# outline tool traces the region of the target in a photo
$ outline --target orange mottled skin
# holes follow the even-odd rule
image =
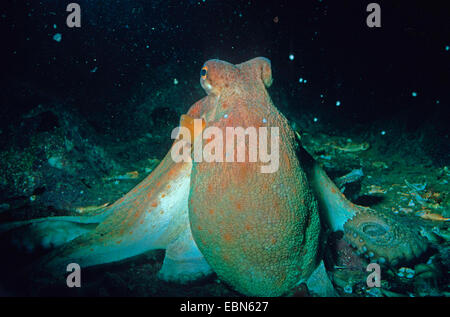
[[[268,296],[281,295],[299,282],[307,278],[315,267],[320,227],[317,205],[308,186],[306,176],[298,162],[295,152],[295,136],[284,116],[280,114],[272,102],[266,89],[272,83],[270,61],[264,58],[256,58],[242,64],[234,65],[218,60],[211,60],[205,63],[208,70],[207,75],[201,78],[201,84],[206,91],[211,104],[215,104],[215,108],[211,110],[207,121],[206,128],[214,126],[221,129],[225,138],[225,127],[278,127],[280,135],[279,170],[273,173],[260,173],[261,162],[232,162],[219,163],[195,162],[192,168],[189,204],[189,214],[192,233],[197,245],[207,261],[219,277],[244,294]],[[245,150],[248,154],[248,139]]]

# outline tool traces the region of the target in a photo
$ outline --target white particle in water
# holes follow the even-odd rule
[[[57,33],[53,36],[53,40],[58,41],[56,42],[60,42],[62,39],[62,34],[58,33]]]

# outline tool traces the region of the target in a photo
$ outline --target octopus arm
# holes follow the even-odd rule
[[[100,214],[89,216],[63,216],[39,218],[29,220],[4,223],[0,225],[0,233],[3,242],[7,241],[11,243],[17,248],[30,253],[40,249],[49,249],[58,247],[73,240],[78,237],[95,229],[98,224],[108,217],[111,213],[112,209],[108,208]]]
[[[322,221],[323,223],[334,231],[344,230],[344,224],[358,212],[358,207],[346,199],[346,197],[342,194],[338,188],[328,176],[321,166],[314,159],[302,146],[298,139],[297,155],[307,175],[310,186],[318,202]]]
[[[305,169],[314,194],[318,202],[322,220],[329,227],[334,231],[342,230],[346,241],[354,247],[359,255],[363,255],[371,260],[394,265],[401,261],[409,261],[421,255],[428,247],[427,241],[412,228],[404,225],[393,215],[389,215],[370,208],[359,206],[346,199],[319,164],[299,144],[298,155]]]
[[[377,261],[381,263],[388,263],[395,265],[402,261],[409,261],[421,255],[427,248],[427,241],[410,227],[402,225],[400,221],[392,216],[378,212],[370,208],[359,207],[359,212],[350,220],[344,226],[344,237],[352,246],[356,248],[358,253],[373,261]]]
[[[211,268],[197,246],[194,240],[189,226],[187,226],[183,233],[175,240],[168,245],[167,247],[163,265],[158,274],[159,278],[167,281],[181,283],[186,283],[201,278],[210,274],[213,272]]]

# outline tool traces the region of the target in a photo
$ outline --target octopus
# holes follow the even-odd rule
[[[346,199],[322,168],[303,147],[286,119],[274,105],[267,90],[273,82],[270,60],[258,57],[237,65],[218,60],[208,60],[200,71],[200,83],[206,93],[205,97],[193,104],[180,121],[180,127],[191,132],[190,138],[181,138],[180,132],[170,151],[155,169],[131,191],[111,205],[104,206],[98,213],[75,216],[52,217],[1,224],[0,233],[8,234],[19,246],[31,251],[39,247],[53,249],[30,266],[30,276],[52,275],[56,279],[65,281],[64,271],[69,263],[78,263],[82,268],[120,261],[156,249],[165,249],[165,258],[158,274],[161,279],[181,283],[186,283],[215,272],[220,279],[242,294],[253,296],[282,296],[301,284],[318,281],[316,271],[325,272],[320,262],[321,253],[320,234],[326,228],[335,231],[343,230],[345,239],[361,253],[374,262],[387,264],[412,259],[421,255],[427,247],[426,242],[413,229],[401,225],[393,216],[354,204]],[[221,162],[192,159],[174,161],[172,152],[187,151],[204,142],[208,145],[215,138],[204,134],[210,128],[224,132],[228,127],[245,128],[277,127],[280,144],[268,144],[269,150],[279,152],[278,170],[268,173],[261,172],[262,163],[256,160]],[[238,151],[249,149],[249,140],[245,140],[227,154],[237,157]],[[221,139],[225,145],[229,135],[224,133]],[[201,129],[194,129],[198,121]]]

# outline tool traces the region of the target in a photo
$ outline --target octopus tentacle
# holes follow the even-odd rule
[[[402,224],[393,216],[378,212],[370,208],[363,207],[359,207],[359,210],[353,218],[348,220],[344,225],[344,239],[357,249],[358,253],[373,261],[395,265],[399,262],[412,260],[412,259],[421,255],[427,249],[427,241],[416,232],[410,228]]]
[[[344,237],[351,245],[357,249],[357,254],[365,256],[374,262],[396,264],[401,261],[408,261],[421,255],[427,248],[427,241],[417,232],[403,224],[394,215],[390,216],[372,209],[354,204],[347,199],[339,190],[323,169],[302,146],[299,136],[297,134],[298,150],[298,157],[307,172],[307,176],[320,207],[322,222],[333,231],[344,230]]]

